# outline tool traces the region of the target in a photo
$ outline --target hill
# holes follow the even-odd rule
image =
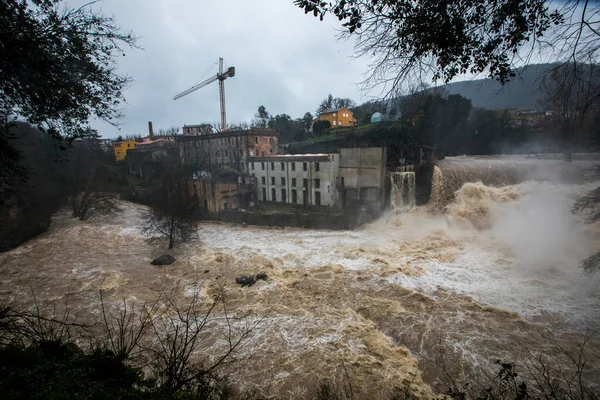
[[[542,96],[539,89],[543,76],[556,64],[533,64],[517,69],[517,76],[511,81],[503,86],[497,82],[490,79],[484,79],[456,82],[451,83],[438,87],[443,89],[449,94],[458,94],[471,100],[474,107],[490,109],[507,109],[511,108],[522,109],[535,109],[542,110],[544,107],[542,103]]]

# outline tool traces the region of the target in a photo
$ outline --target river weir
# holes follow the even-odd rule
[[[464,376],[497,359],[520,363],[527,353],[550,353],[557,343],[566,348],[576,348],[583,334],[600,326],[600,275],[585,275],[579,263],[600,248],[600,226],[586,224],[580,216],[570,213],[574,199],[596,186],[585,179],[589,162],[562,163],[550,160],[463,157],[441,161],[433,171],[431,200],[424,206],[415,205],[415,173],[409,170],[390,173],[392,211],[377,221],[353,231],[275,229],[204,222],[195,240],[175,247],[172,253],[178,261],[168,267],[153,267],[149,261],[166,251],[160,239],[144,237],[140,232],[145,207],[127,202],[121,215],[82,222],[70,218],[67,211],[56,214],[49,231],[11,251],[0,254],[0,296],[3,301],[25,309],[33,304],[32,291],[42,304],[66,304],[80,321],[97,321],[100,316],[99,290],[108,308],[117,310],[126,302],[141,305],[168,291],[182,303],[196,292],[208,301],[216,290],[224,289],[230,311],[241,318],[238,322],[261,320],[260,326],[235,355],[235,362],[222,369],[240,387],[267,391],[282,398],[303,399],[320,379],[351,376],[357,398],[381,398],[390,382],[412,381],[418,395],[446,389],[441,371],[432,362],[442,352],[452,363],[453,373]],[[596,336],[586,346],[590,380],[599,376],[600,342]],[[235,283],[235,276],[268,273],[268,280],[243,288]]]

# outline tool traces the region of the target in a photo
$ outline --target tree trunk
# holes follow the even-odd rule
[[[174,233],[174,217],[175,216],[171,215],[170,229],[169,242],[169,247],[167,248],[171,249],[174,245],[174,237],[173,239]]]

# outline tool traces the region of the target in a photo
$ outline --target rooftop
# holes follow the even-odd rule
[[[321,112],[321,116],[323,114],[327,114],[340,111],[343,110],[347,110],[352,111],[347,107],[343,107],[341,108],[337,108],[329,110],[325,110]]]

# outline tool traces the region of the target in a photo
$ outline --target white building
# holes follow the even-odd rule
[[[258,202],[271,202],[302,205],[307,206],[338,206],[338,196],[336,188],[336,178],[339,170],[340,154],[308,154],[306,155],[282,155],[267,157],[248,157],[248,167],[247,172],[256,178]]]

